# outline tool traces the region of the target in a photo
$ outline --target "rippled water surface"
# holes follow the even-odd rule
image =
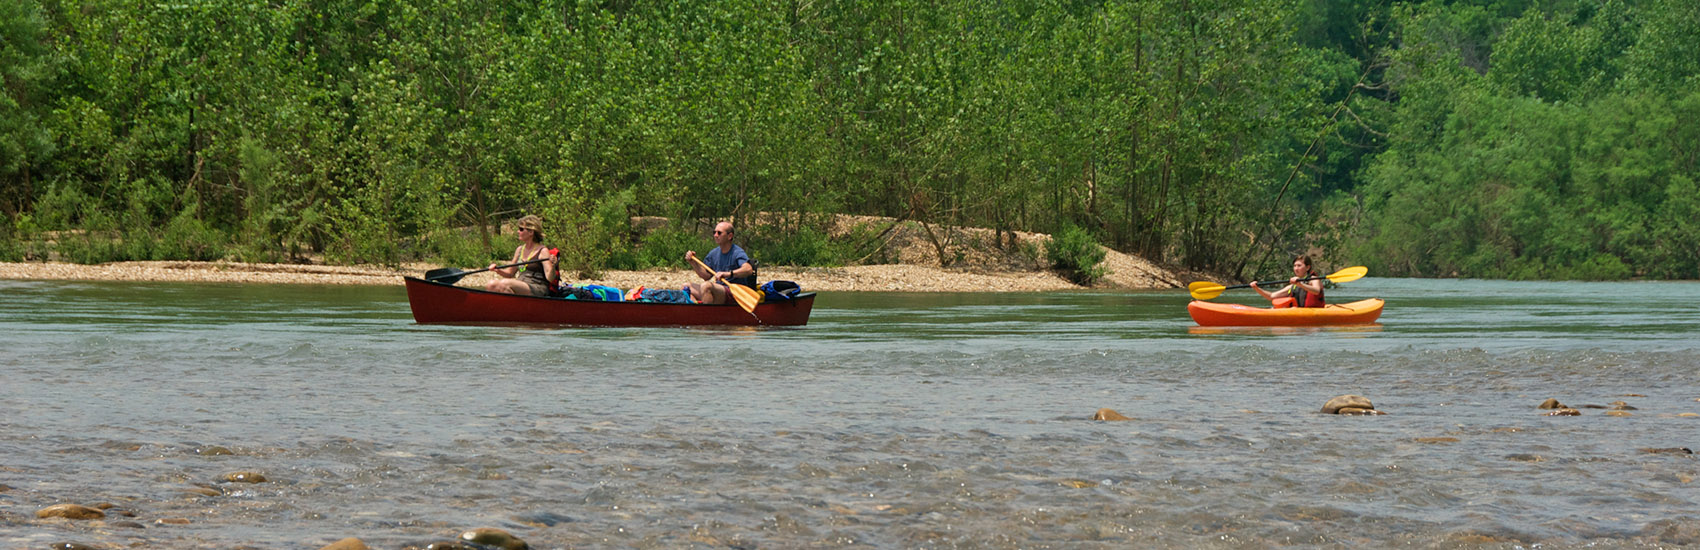
[[[539,548],[833,548],[1700,547],[1700,464],[1691,454],[1646,451],[1700,444],[1700,283],[1529,283],[1371,278],[1329,292],[1334,301],[1376,296],[1389,300],[1379,326],[1328,329],[1201,329],[1187,319],[1184,292],[1001,294],[823,294],[808,327],[788,329],[562,329],[415,325],[401,288],[0,281],[0,548],[42,548],[67,540],[104,548],[316,548],[348,536],[382,549],[422,546],[476,527],[503,527]],[[116,505],[105,520],[36,519],[36,510],[61,502]],[[1388,416],[1342,417],[1316,413],[1330,396],[1363,394]],[[1581,417],[1548,417],[1535,407],[1549,397],[1581,409]],[[267,483],[224,483],[235,472],[261,472]],[[1089,421],[1099,408],[1115,409],[1133,421]],[[1606,414],[1618,400],[1634,408],[1627,417]]]

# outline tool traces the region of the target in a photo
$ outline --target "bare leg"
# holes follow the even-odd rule
[[[500,278],[493,281],[486,286],[486,289],[492,292],[497,292],[521,295],[529,295],[531,294],[529,285],[517,279],[505,278]]]
[[[728,291],[726,287],[713,282],[705,283],[705,289],[709,295],[709,300],[705,303],[712,304],[722,304],[726,302],[727,295]]]

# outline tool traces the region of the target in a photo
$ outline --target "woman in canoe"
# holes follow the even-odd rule
[[[1306,307],[1317,308],[1324,307],[1323,279],[1315,274],[1311,258],[1305,254],[1295,258],[1293,265],[1294,276],[1289,280],[1289,285],[1273,292],[1262,289],[1254,280],[1249,286],[1271,302],[1275,308],[1296,307]]]
[[[486,290],[523,295],[546,296],[559,280],[555,255],[542,242],[544,237],[541,218],[529,214],[517,222],[517,235],[522,244],[515,251],[511,263],[541,260],[535,263],[501,269],[493,269],[499,264],[491,263],[487,268],[499,276],[486,285]]]

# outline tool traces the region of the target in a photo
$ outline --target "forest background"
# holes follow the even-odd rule
[[[737,217],[751,253],[768,264],[826,265],[879,261],[877,225],[852,236],[828,233],[835,214],[882,216],[912,224],[989,227],[1002,234],[1029,231],[1067,235],[1177,266],[1240,277],[1283,273],[1290,254],[1321,251],[1337,265],[1363,263],[1383,275],[1513,278],[1700,278],[1700,4],[1691,0],[1552,0],[1430,1],[1234,0],[720,0],[709,2],[509,0],[210,0],[206,1],[24,0],[0,7],[0,261],[243,260],[397,264],[412,259],[481,266],[515,243],[500,225],[528,212],[543,215],[567,265],[588,271],[677,265],[679,250],[706,246],[693,220]],[[634,215],[677,220],[659,231],[634,230]]]

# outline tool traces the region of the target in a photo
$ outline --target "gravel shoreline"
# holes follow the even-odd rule
[[[346,266],[220,262],[154,261],[88,265],[65,263],[0,263],[0,280],[85,280],[108,281],[359,285],[401,285],[403,276],[421,276],[425,271],[443,266],[424,264],[410,264],[395,268],[381,266]],[[809,291],[958,292],[1025,292],[1085,289],[1047,271],[952,269],[916,265],[874,265],[830,268],[763,268],[760,280],[792,280]],[[1182,285],[1176,275],[1135,257],[1120,255],[1105,260],[1112,273],[1092,289],[1151,289],[1176,288]],[[606,271],[596,280],[572,280],[576,284],[602,284],[623,288],[675,288],[695,279],[683,268],[675,270],[632,271]],[[467,276],[457,284],[464,286],[481,286],[495,275],[481,273]]]

